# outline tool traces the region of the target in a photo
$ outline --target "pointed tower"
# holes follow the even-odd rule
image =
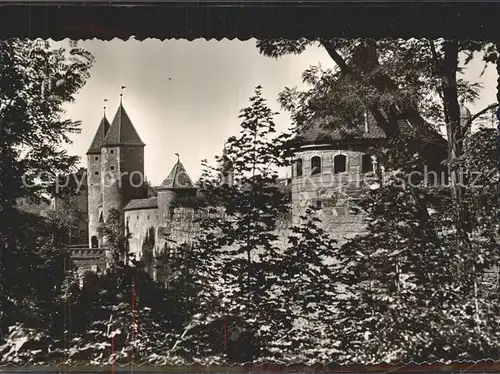
[[[122,212],[126,204],[132,199],[141,198],[145,197],[144,178],[144,144],[140,138],[121,102],[119,107],[103,142],[101,148],[101,179],[103,199],[102,209],[103,215],[103,220],[106,221],[109,213],[109,210],[113,208]]]
[[[183,198],[196,196],[197,189],[194,185],[186,170],[181,162],[179,158],[167,177],[157,189],[158,193],[158,208],[159,218],[164,224],[169,218],[169,213],[172,202],[177,198]]]
[[[90,249],[99,247],[99,242],[97,232],[97,228],[99,224],[100,207],[102,203],[101,176],[101,147],[110,126],[105,114],[104,114],[91,144],[86,154],[87,156],[87,176],[88,194],[89,242]]]

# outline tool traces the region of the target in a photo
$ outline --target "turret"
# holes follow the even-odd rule
[[[157,189],[158,193],[158,211],[160,220],[164,223],[169,219],[170,215],[169,215],[172,204],[177,198],[184,198],[197,196],[196,195],[197,190],[182,163],[181,164],[180,157],[173,167],[168,176]]]
[[[110,210],[114,208],[121,212],[125,206],[130,200],[145,197],[144,178],[144,144],[140,138],[124,108],[120,101],[120,105],[102,144],[101,151],[101,180],[103,199],[102,209],[104,222],[106,221]]]
[[[99,242],[97,233],[97,229],[99,225],[99,219],[102,202],[101,179],[101,147],[110,126],[105,114],[104,114],[91,144],[86,154],[87,156],[87,166],[88,204],[88,211],[89,225],[88,229],[89,237],[89,248],[95,248],[99,247]]]

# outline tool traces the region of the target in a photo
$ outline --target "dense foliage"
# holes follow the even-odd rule
[[[303,74],[310,90],[286,89],[279,97],[284,109],[290,111],[295,130],[288,134],[275,134],[274,114],[267,106],[260,86],[242,111],[240,133],[228,139],[217,167],[204,163],[200,198],[175,201],[175,205],[197,210],[199,234],[186,243],[159,248],[154,228],[148,228],[139,258],[129,253],[128,240],[132,235],[118,210],[112,210],[98,231],[109,252],[107,270],[84,273],[82,288],[79,277],[64,248],[64,233],[79,221],[79,211],[70,209],[71,197],[63,198],[61,211],[49,212],[33,205],[26,199],[40,197],[43,187],[30,189],[20,180],[42,182],[53,177],[40,172],[69,173],[75,160],[58,149],[76,127],[74,122],[63,120],[61,104],[72,100],[87,78],[93,58],[79,49],[53,51],[43,43],[15,40],[0,43],[2,143],[0,207],[9,220],[0,224],[2,252],[2,339],[0,348],[3,363],[78,363],[105,364],[133,362],[139,364],[257,362],[288,363],[361,363],[468,360],[498,357],[500,347],[498,261],[498,146],[493,129],[482,129],[469,136],[467,129],[480,115],[460,122],[459,101],[471,102],[479,96],[480,84],[460,80],[460,56],[482,52],[488,62],[496,52],[488,43],[416,40],[319,40],[336,65],[331,71],[313,67]],[[366,231],[341,245],[324,230],[317,207],[307,207],[287,229],[287,238],[280,236],[280,225],[291,208],[275,170],[290,165],[292,136],[312,123],[321,123],[325,131],[355,124],[367,110],[387,136],[387,143],[373,150],[385,172],[377,171],[374,182],[356,198],[357,209],[366,216]],[[424,139],[440,125],[446,127],[446,169],[453,182],[429,185],[426,179],[409,177],[428,162],[411,138]],[[258,42],[261,52],[273,57],[300,52],[313,42],[276,40]],[[402,134],[398,128],[401,117],[411,123],[412,134]],[[453,178],[464,175],[460,184]]]

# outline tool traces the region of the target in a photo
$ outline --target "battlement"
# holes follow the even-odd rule
[[[68,245],[67,248],[71,258],[75,264],[81,272],[90,271],[95,271],[98,269],[104,269],[105,267],[106,251],[102,248],[89,248],[88,245]]]

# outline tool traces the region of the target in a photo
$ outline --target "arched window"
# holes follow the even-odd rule
[[[97,235],[96,237],[95,235],[91,237],[91,248],[98,248],[98,240]]]
[[[311,158],[311,175],[314,175],[319,174],[322,172],[321,167],[321,157],[317,156],[315,156]]]
[[[368,154],[363,154],[362,157],[361,168],[361,172],[364,173],[368,173],[373,172],[373,163],[372,156]]]
[[[347,168],[347,158],[345,155],[339,154],[334,157],[334,174],[343,173],[341,172],[346,172]]]
[[[302,159],[300,158],[296,160],[296,175],[297,177],[301,177],[303,174],[303,170]]]
[[[99,218],[99,222],[102,223],[104,222],[103,215],[103,214],[101,211]]]

